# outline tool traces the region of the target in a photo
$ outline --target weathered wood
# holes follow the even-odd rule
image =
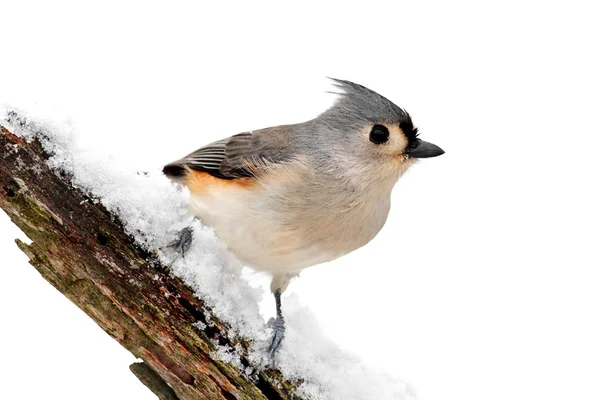
[[[151,368],[143,362],[130,364],[130,369],[133,374],[159,398],[159,400],[178,400],[177,396],[173,389]]]
[[[119,221],[100,204],[94,202],[83,192],[72,187],[67,176],[57,176],[46,164],[47,157],[38,141],[27,142],[0,126],[0,205],[13,221],[33,242],[29,245],[17,240],[17,244],[44,278],[80,308],[120,344],[144,362],[144,366],[131,366],[137,376],[162,399],[293,399],[294,385],[282,379],[277,369],[261,373],[255,381],[250,380],[234,366],[210,357],[216,350],[215,342],[235,346],[239,340],[228,339],[227,328],[184,283],[154,261],[152,256],[134,245],[132,239],[125,234]],[[192,324],[200,320],[207,327],[201,330]],[[247,344],[240,340],[241,349],[247,350]],[[249,364],[243,356],[242,363]]]

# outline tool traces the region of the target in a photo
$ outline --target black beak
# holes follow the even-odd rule
[[[404,154],[414,158],[426,158],[435,157],[441,155],[445,153],[441,148],[434,144],[424,141],[420,139],[416,139],[416,140],[409,144],[408,148],[405,150]]]

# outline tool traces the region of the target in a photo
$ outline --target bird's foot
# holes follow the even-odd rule
[[[188,226],[177,233],[178,238],[173,241],[165,246],[174,250],[177,254],[176,256],[170,264],[172,264],[180,257],[184,257],[187,252],[191,246],[193,230]]]
[[[268,366],[273,368],[275,363],[274,357],[277,351],[278,351],[285,336],[285,325],[284,320],[282,316],[278,316],[277,318],[271,318],[267,324],[273,331],[271,342],[260,364],[257,368],[252,375],[254,378],[258,378],[258,375],[265,370]]]
[[[269,323],[273,331],[272,340],[267,352],[267,355],[270,360],[273,360],[276,352],[278,351],[285,336],[285,324],[283,316],[279,315],[277,318],[269,320]]]

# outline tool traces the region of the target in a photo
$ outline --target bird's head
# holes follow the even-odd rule
[[[420,139],[418,131],[408,113],[383,96],[361,85],[344,80],[332,79],[340,92],[336,92],[339,96],[333,106],[319,116],[316,120],[332,133],[328,140],[328,144],[336,158],[346,160],[350,163],[354,163],[354,168],[364,172],[361,174],[376,175],[385,178],[392,176],[397,179],[416,159],[434,157],[445,153],[440,147]]]

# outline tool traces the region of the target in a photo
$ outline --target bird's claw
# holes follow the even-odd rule
[[[258,380],[258,375],[264,371],[268,366],[272,368],[274,367],[275,361],[274,357],[277,351],[278,351],[285,336],[285,327],[284,320],[282,316],[278,316],[277,318],[272,318],[267,322],[267,326],[273,330],[273,333],[271,341],[266,353],[257,369],[253,372],[252,377]]]
[[[276,352],[278,351],[285,336],[285,325],[284,320],[282,316],[278,316],[276,319],[269,321],[272,329],[273,329],[273,335],[272,340],[267,352],[267,355],[270,360],[273,360]]]
[[[178,254],[170,264],[172,264],[180,257],[185,257],[185,255],[191,246],[192,240],[192,235],[193,231],[191,227],[187,227],[178,232],[178,238],[171,242],[165,246],[174,250]]]

